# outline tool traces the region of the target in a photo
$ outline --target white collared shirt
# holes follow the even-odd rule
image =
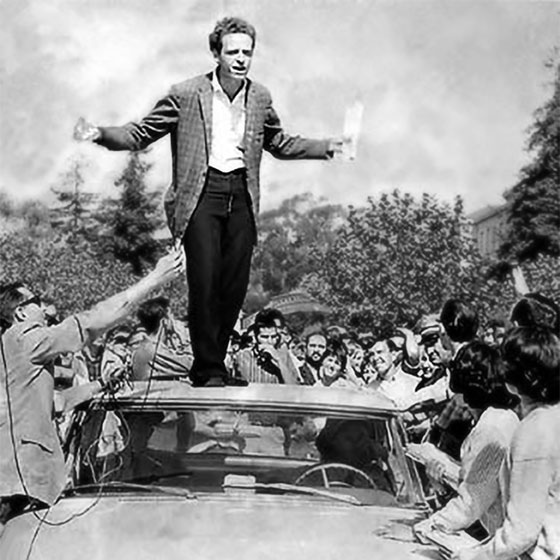
[[[247,86],[245,81],[241,89],[231,102],[219,82],[215,71],[212,75],[213,98],[212,105],[212,135],[209,166],[226,173],[246,166],[242,147],[246,120],[245,96]]]

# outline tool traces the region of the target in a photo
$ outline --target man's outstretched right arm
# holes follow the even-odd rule
[[[180,109],[179,98],[174,93],[170,94],[158,101],[150,113],[138,123],[132,122],[122,126],[110,126],[106,127],[94,125],[80,118],[74,129],[74,138],[79,141],[90,141],[105,147],[110,150],[126,150],[133,151],[142,150],[152,143],[174,130],[177,124]]]

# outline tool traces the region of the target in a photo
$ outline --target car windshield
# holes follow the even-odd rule
[[[116,403],[100,403],[86,411],[80,412],[68,448],[74,460],[72,491],[137,491],[143,487],[148,491],[163,487],[184,490],[186,494],[225,493],[238,489],[275,493],[299,492],[303,495],[326,496],[337,493],[358,498],[356,503],[405,507],[416,505],[420,502],[415,472],[404,454],[399,427],[394,416],[354,414],[346,412],[319,414],[315,411],[297,410],[236,405],[156,407],[152,404],[130,407]],[[313,494],[309,488],[321,489]]]

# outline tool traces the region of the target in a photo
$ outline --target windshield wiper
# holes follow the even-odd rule
[[[224,488],[257,489],[255,490],[276,490],[289,493],[297,493],[322,497],[359,506],[363,505],[358,499],[353,496],[345,494],[340,494],[333,492],[312,487],[295,485],[296,484],[282,483],[233,482],[228,482],[223,485]]]
[[[183,497],[189,499],[196,499],[196,494],[185,488],[172,487],[156,485],[146,485],[138,483],[122,481],[108,481],[106,482],[92,483],[71,487],[65,490],[64,495],[75,494],[81,491],[96,490],[101,491],[105,488],[119,490],[137,490],[153,492],[159,492],[170,495]]]

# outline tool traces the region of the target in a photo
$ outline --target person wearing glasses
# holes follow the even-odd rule
[[[0,534],[7,520],[28,508],[51,506],[63,490],[66,478],[63,454],[54,421],[55,398],[53,369],[55,358],[61,354],[78,351],[100,334],[126,318],[150,292],[177,278],[184,269],[184,253],[177,250],[159,260],[154,270],[129,289],[101,302],[90,310],[70,316],[56,325],[49,326],[46,307],[39,296],[22,283],[0,284]],[[111,382],[94,381],[65,391],[59,405],[62,411],[67,411],[105,389],[111,389]]]

